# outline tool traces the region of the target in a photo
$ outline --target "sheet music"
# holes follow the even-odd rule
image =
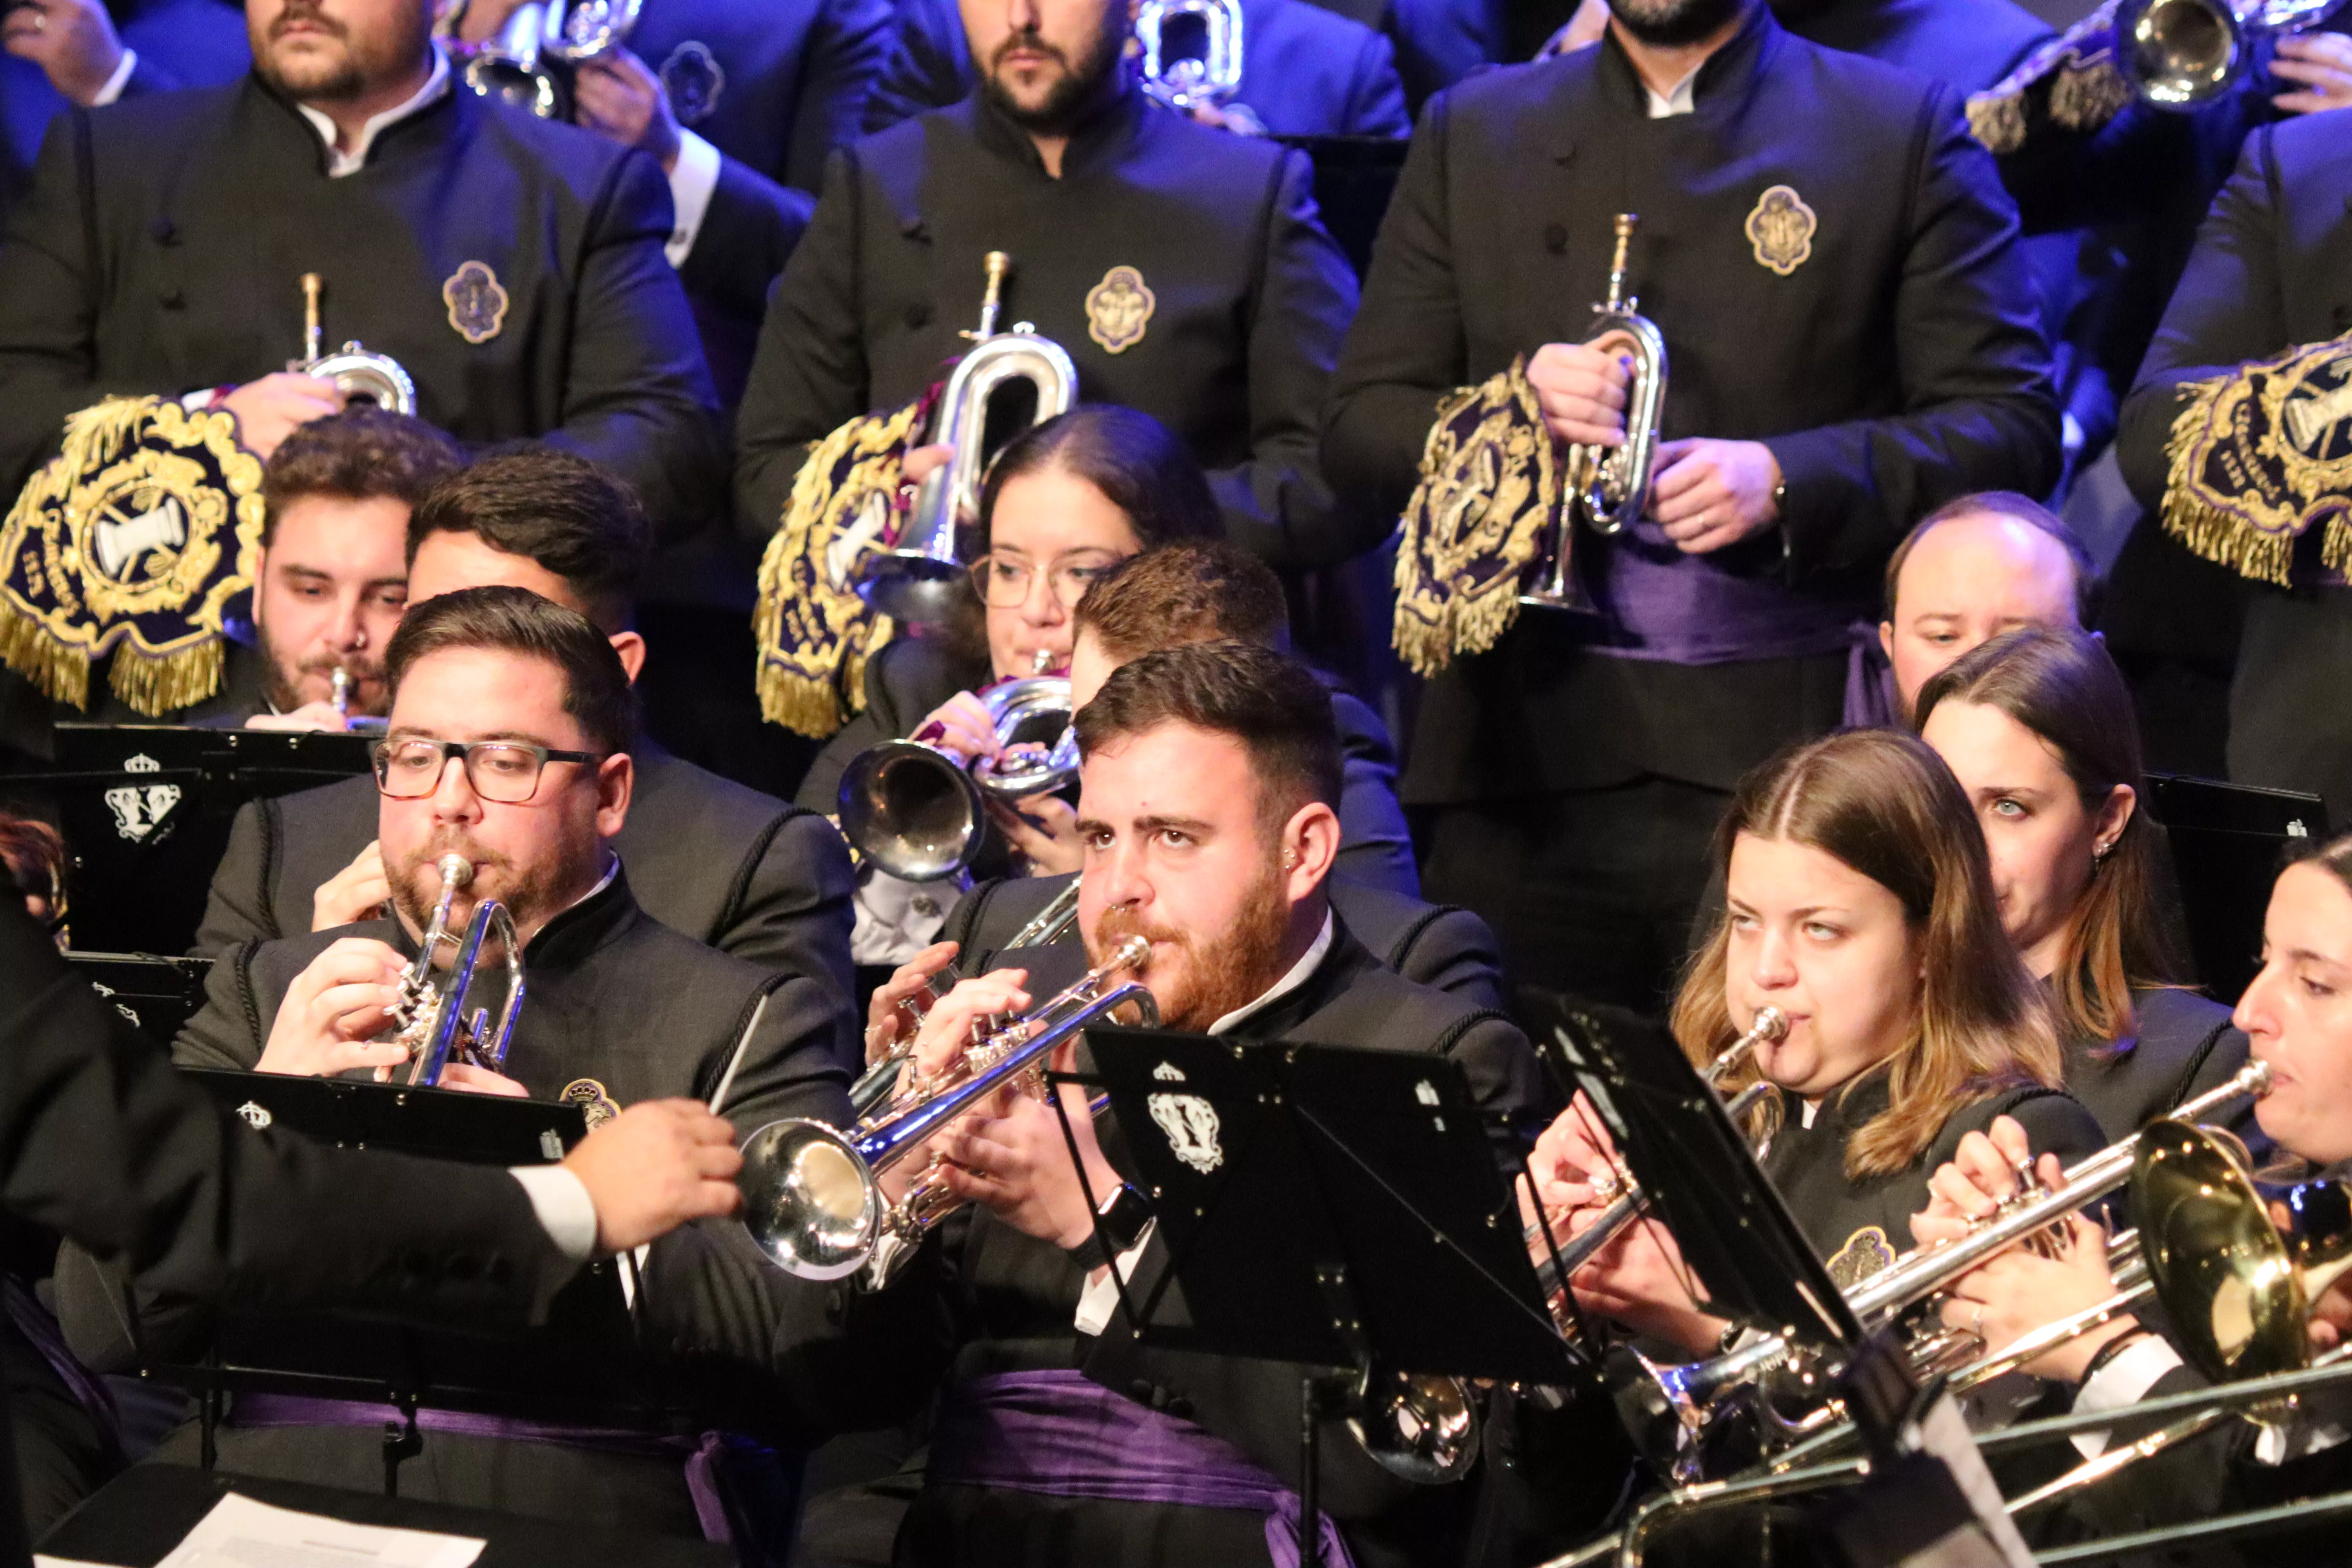
[[[232,1493],[223,1498],[171,1553],[162,1560],[157,1568],[468,1568],[486,1546],[483,1540],[415,1531],[351,1523],[323,1516],[278,1508]]]

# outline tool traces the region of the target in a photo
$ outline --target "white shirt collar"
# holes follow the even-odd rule
[[[1696,67],[1662,96],[1643,82],[1648,118],[1654,120],[1695,113],[1695,81],[1701,67]]]
[[[1255,999],[1215,1020],[1205,1032],[1213,1036],[1223,1034],[1304,984],[1328,952],[1335,937],[1335,922],[1330,910],[1327,906],[1326,917],[1315,940],[1304,955],[1280,980]]]
[[[436,43],[432,49],[434,63],[425,83],[410,99],[365,121],[354,143],[348,153],[336,149],[337,126],[328,115],[307,104],[299,103],[295,106],[320,137],[327,150],[330,177],[342,177],[362,167],[374,139],[382,131],[423,110],[451,91],[451,70],[446,56]]]

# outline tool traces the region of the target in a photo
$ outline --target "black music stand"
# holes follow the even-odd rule
[[[88,980],[95,992],[160,1049],[167,1052],[182,1026],[200,1009],[211,960],[91,952],[76,949],[64,954],[75,972]]]
[[[2190,777],[2147,774],[2149,815],[2164,827],[2198,977],[2210,995],[2227,1005],[2236,1001],[2259,968],[2260,937],[2272,888],[2282,865],[2294,850],[2328,836],[2326,807],[2315,795],[2252,787]]]
[[[385,1495],[396,1495],[398,1465],[421,1449],[418,1409],[462,1411],[562,1425],[663,1432],[674,1425],[650,1359],[638,1351],[632,1305],[620,1284],[625,1258],[593,1261],[551,1300],[546,1322],[519,1336],[474,1332],[462,1323],[425,1328],[335,1312],[235,1310],[220,1312],[201,1354],[158,1354],[141,1342],[138,1360],[150,1374],[199,1396],[205,1468],[212,1468],[222,1395],[236,1391],[390,1405],[399,1414],[384,1433]],[[335,1079],[193,1068],[182,1070],[227,1112],[248,1124],[339,1146],[385,1149],[467,1163],[514,1166],[556,1162],[586,1134],[584,1110],[576,1105]],[[126,1319],[139,1332],[135,1301],[126,1301]]]
[[[1106,1091],[1125,1148],[1152,1200],[1166,1266],[1147,1282],[1118,1280],[1121,1309],[1139,1342],[1173,1349],[1353,1370],[1339,1381],[1352,1394],[1378,1371],[1553,1384],[1571,1380],[1571,1353],[1548,1312],[1520,1238],[1520,1220],[1487,1127],[1458,1064],[1436,1057],[1331,1047],[1251,1043],[1160,1030],[1097,1026],[1086,1033],[1095,1071],[1054,1077]],[[1318,1557],[1318,1416],[1331,1411],[1331,1380],[1308,1377],[1302,1390],[1300,1557],[1309,1564]]]
[[[361,734],[61,723],[56,726],[54,760],[20,763],[0,776],[0,797],[56,822],[68,848],[68,890],[71,939],[81,948],[128,953],[180,953],[190,946],[203,917],[206,896],[236,811],[248,801],[336,782],[369,771],[372,737]]]

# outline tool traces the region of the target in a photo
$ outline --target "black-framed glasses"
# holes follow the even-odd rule
[[[990,608],[1018,608],[1027,601],[1039,569],[1025,557],[992,552],[977,559],[969,570],[982,603]],[[1106,550],[1081,550],[1055,558],[1046,569],[1055,596],[1065,609],[1073,609],[1090,586],[1118,565],[1124,557]]]
[[[586,764],[602,761],[602,753],[553,749],[517,741],[454,742],[414,738],[378,742],[373,751],[378,792],[395,800],[428,797],[436,789],[449,758],[461,758],[470,787],[483,800],[504,804],[523,804],[534,795],[546,763],[559,762]]]

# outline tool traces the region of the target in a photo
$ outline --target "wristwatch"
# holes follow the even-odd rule
[[[1105,1237],[1118,1252],[1123,1253],[1134,1246],[1152,1218],[1153,1211],[1150,1200],[1132,1184],[1122,1184],[1107,1196],[1097,1210],[1097,1227],[1078,1246],[1066,1249],[1070,1258],[1087,1272],[1110,1262],[1101,1245]]]

